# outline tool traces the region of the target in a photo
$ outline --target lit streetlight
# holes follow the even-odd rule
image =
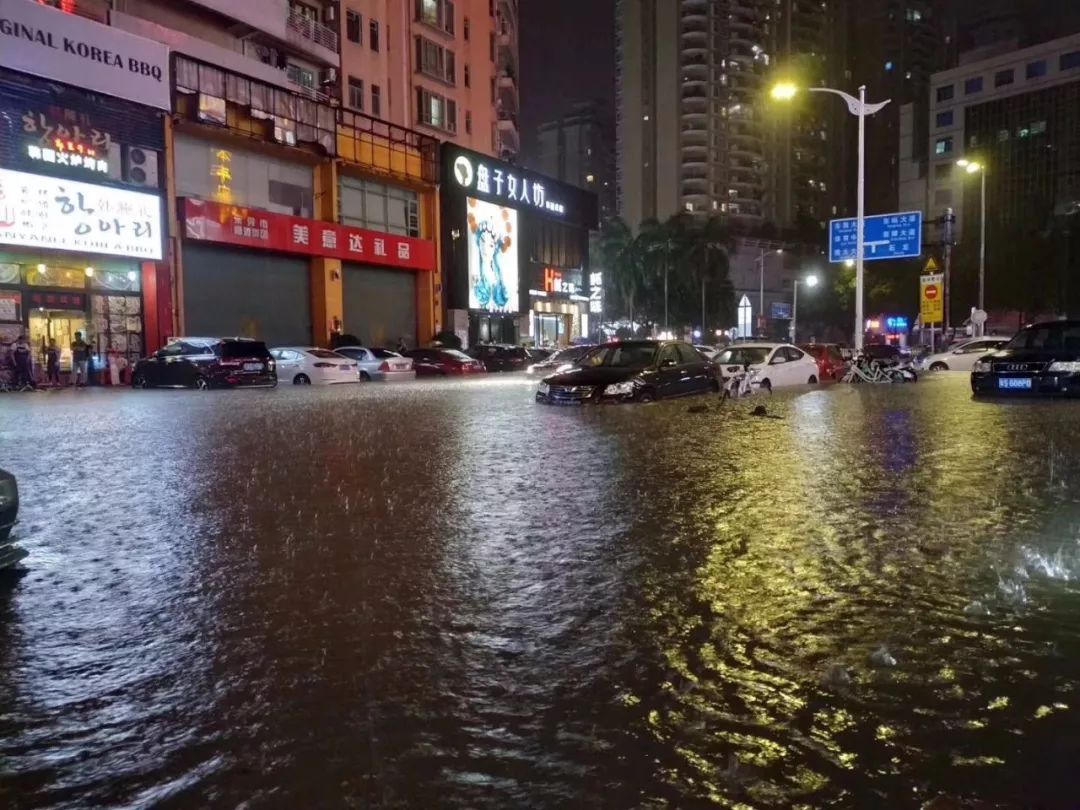
[[[985,268],[986,234],[986,166],[982,163],[965,159],[961,159],[956,162],[959,167],[964,168],[968,174],[980,174],[980,222],[979,277],[978,302],[978,309],[985,311]],[[978,327],[981,335],[983,326],[981,323]]]
[[[798,291],[800,280],[795,278],[794,284],[793,307],[791,325],[791,342],[794,343],[797,339],[797,333],[796,329],[797,323],[797,309]],[[801,283],[805,284],[807,288],[813,288],[818,285],[819,280],[816,275],[812,274],[802,279]]]
[[[844,100],[850,112],[858,118],[858,156],[856,262],[856,294],[854,339],[856,350],[861,350],[863,345],[864,277],[865,164],[865,120],[867,116],[877,113],[888,104],[889,100],[878,103],[867,103],[865,98],[866,88],[862,84],[857,98],[843,91],[822,87],[805,87],[808,92],[823,92],[839,96]],[[770,94],[773,99],[786,102],[793,100],[799,91],[797,84],[785,81],[777,84],[772,88]]]

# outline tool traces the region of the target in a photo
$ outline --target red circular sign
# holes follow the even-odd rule
[[[936,285],[931,284],[926,286],[924,291],[924,295],[927,300],[935,300],[938,296],[939,291]]]

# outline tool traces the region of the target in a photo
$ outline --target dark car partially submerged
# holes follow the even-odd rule
[[[974,394],[980,396],[1080,396],[1080,320],[1035,323],[1018,332],[1005,347],[982,358],[975,363],[971,376],[971,386]]]
[[[19,506],[19,497],[17,485],[14,475],[0,468],[0,569],[6,568],[15,564],[28,555],[26,551],[10,542],[10,534],[17,521]]]
[[[565,405],[606,402],[648,402],[660,399],[719,391],[720,385],[716,366],[689,344],[679,341],[640,340],[605,344],[596,348],[569,370],[550,375],[542,380],[537,389],[536,401],[548,404]]]
[[[156,353],[139,361],[132,371],[132,385],[136,388],[150,388],[157,387],[205,389],[215,387],[274,387],[277,383],[275,362],[264,342],[242,338],[184,337],[174,339]]]

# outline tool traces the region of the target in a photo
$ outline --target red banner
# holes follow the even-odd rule
[[[194,199],[185,197],[182,210],[186,238],[254,248],[415,270],[435,270],[435,249],[432,241],[279,214],[263,210]]]

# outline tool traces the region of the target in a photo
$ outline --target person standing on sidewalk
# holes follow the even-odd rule
[[[88,381],[88,364],[90,352],[90,345],[84,341],[81,332],[76,332],[74,336],[75,340],[71,343],[72,357],[72,376],[73,384],[77,387],[86,386]]]
[[[24,335],[20,335],[14,345],[12,350],[15,374],[15,388],[20,391],[31,390],[35,388],[33,376],[32,350]]]
[[[60,383],[60,350],[56,342],[55,338],[50,338],[48,346],[46,350],[46,380],[48,384],[55,387],[59,387]]]

